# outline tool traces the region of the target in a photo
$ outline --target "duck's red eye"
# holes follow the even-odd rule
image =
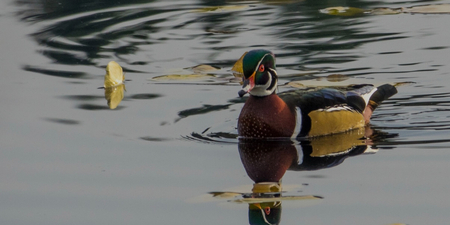
[[[265,68],[263,64],[262,63],[259,67],[259,72],[264,72]]]

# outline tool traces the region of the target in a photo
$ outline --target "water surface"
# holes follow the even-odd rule
[[[135,1],[106,3],[98,1],[25,1],[3,1],[0,13],[3,81],[1,85],[1,149],[0,220],[6,224],[212,224],[241,224],[261,222],[254,202],[249,202],[256,174],[282,180],[282,194],[276,192],[270,222],[284,224],[445,224],[450,219],[447,211],[450,206],[447,172],[449,168],[450,88],[448,57],[449,52],[448,14],[414,14],[335,16],[321,13],[320,9],[338,6],[349,6],[367,9],[379,7],[408,7],[417,5],[450,3],[446,1],[339,1],[327,2],[305,1]],[[277,68],[281,84],[295,81],[306,86],[337,86],[358,83],[410,83],[399,87],[399,93],[382,104],[375,112],[370,129],[374,134],[369,147],[350,134],[340,139],[360,147],[349,149],[334,149],[338,140],[323,140],[316,143],[277,143],[258,154],[236,140],[236,120],[245,100],[238,97],[239,83],[230,70],[238,58],[246,51],[264,47],[277,55]],[[114,60],[124,68],[126,80],[124,98],[115,110],[109,108],[102,88],[106,64]],[[166,75],[183,75],[195,73],[189,67],[204,64],[219,68],[198,79],[168,79]],[[235,193],[225,198],[213,197],[211,193]],[[327,149],[326,154],[311,150],[318,145]],[[332,82],[332,74],[341,74],[339,82]],[[292,88],[286,85],[280,85],[279,92]]]

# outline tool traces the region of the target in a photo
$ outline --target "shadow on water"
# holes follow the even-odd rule
[[[348,158],[365,154],[375,154],[378,150],[377,143],[387,138],[395,137],[398,134],[389,134],[366,127],[344,133],[301,140],[297,141],[281,140],[239,139],[238,148],[242,164],[248,176],[254,182],[252,192],[210,192],[209,194],[214,198],[223,199],[233,203],[248,204],[248,208],[249,224],[256,224],[264,223],[273,224],[277,224],[281,221],[282,202],[287,201],[317,201],[325,197],[318,195],[299,195],[298,192],[291,190],[283,190],[282,178],[287,171],[312,171],[333,168],[343,163]]]

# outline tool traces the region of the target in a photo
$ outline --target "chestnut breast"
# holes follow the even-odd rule
[[[238,120],[238,132],[241,137],[257,138],[276,137],[291,137],[294,131],[296,122],[295,114],[279,96],[275,94],[272,95],[261,97],[250,96],[243,107]]]

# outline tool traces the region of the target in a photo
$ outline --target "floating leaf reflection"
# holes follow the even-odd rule
[[[123,84],[115,86],[106,88],[105,89],[105,98],[110,109],[114,109],[117,108],[117,107],[124,97],[125,85]]]

